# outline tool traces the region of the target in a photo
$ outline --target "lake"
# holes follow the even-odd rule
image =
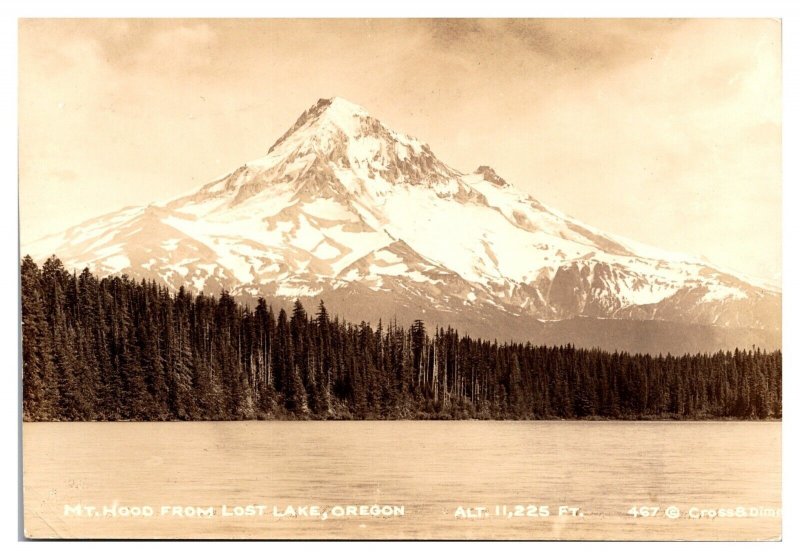
[[[781,537],[781,424],[777,422],[581,422],[410,421],[268,422],[126,423],[24,423],[23,430],[25,529],[29,537],[99,538],[398,539],[610,539],[660,540],[777,539]]]

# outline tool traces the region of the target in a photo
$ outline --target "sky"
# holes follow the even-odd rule
[[[422,139],[446,163],[465,172],[488,164],[509,182],[544,203],[600,229],[672,251],[703,256],[716,265],[780,283],[781,272],[781,24],[775,20],[114,20],[21,20],[19,27],[19,171],[21,244],[120,208],[164,200],[193,190],[259,156],[317,99],[339,96],[361,105],[389,127]]]

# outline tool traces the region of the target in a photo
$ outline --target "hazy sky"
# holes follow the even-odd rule
[[[339,20],[23,20],[20,25],[19,127],[21,243],[124,206],[145,204],[184,193],[261,155],[318,98],[340,96],[362,105],[388,126],[425,140],[440,159],[465,172],[487,163],[510,182],[545,203],[604,230],[667,249],[705,256],[716,264],[778,281],[781,274],[781,27],[775,20],[459,20],[455,21]]]

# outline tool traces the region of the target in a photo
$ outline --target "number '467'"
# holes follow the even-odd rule
[[[660,507],[634,506],[626,512],[633,517],[655,517],[658,512]]]

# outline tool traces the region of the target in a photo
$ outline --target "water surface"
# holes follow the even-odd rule
[[[761,515],[781,507],[780,422],[436,422],[431,421],[269,422],[121,423],[27,423],[23,426],[25,530],[32,537],[131,538],[383,539],[677,539],[696,540],[781,538],[781,518]],[[348,506],[403,507],[403,515],[345,515]],[[689,518],[704,511],[745,507],[747,517]],[[176,516],[176,507],[213,508],[214,515],[206,518]],[[290,507],[318,507],[321,516],[281,516]],[[152,507],[153,516],[121,517],[122,507]],[[260,506],[255,516],[222,516],[222,505],[229,513],[247,505]],[[631,507],[659,507],[654,516],[632,517]],[[65,511],[65,506],[109,507],[102,512],[86,509]],[[666,518],[666,507],[676,507],[678,518]]]

